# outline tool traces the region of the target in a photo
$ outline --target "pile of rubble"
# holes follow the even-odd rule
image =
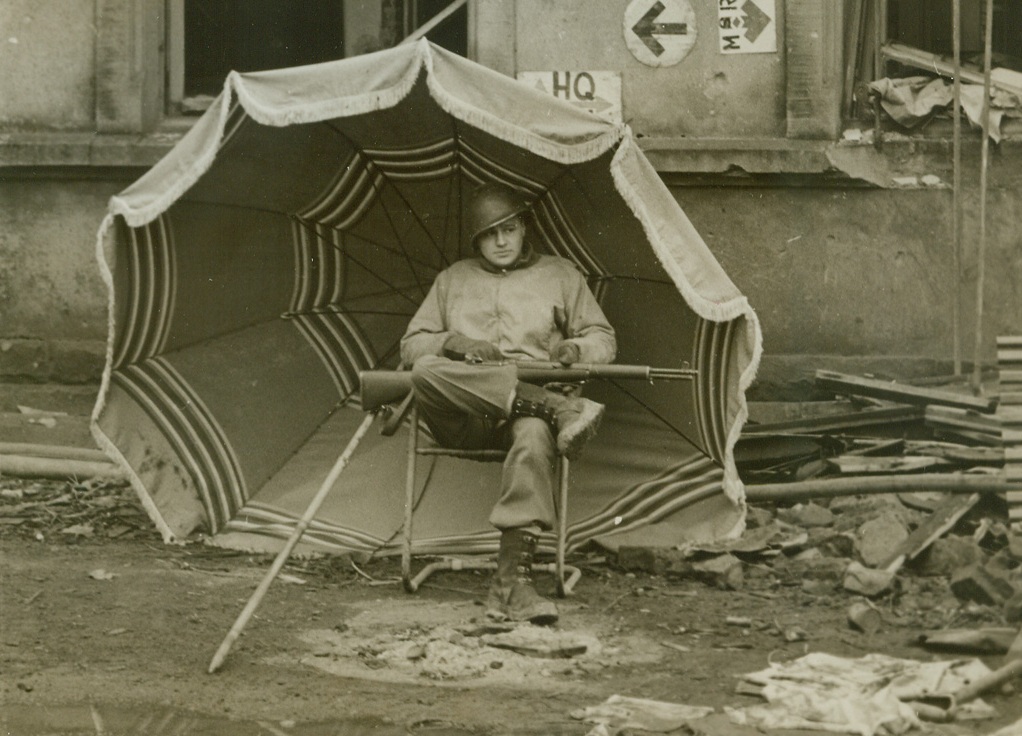
[[[846,598],[847,625],[870,635],[885,626],[882,602],[915,596],[918,601],[901,602],[901,610],[913,609],[919,644],[938,651],[1003,656],[1004,664],[954,693],[953,706],[936,712],[935,718],[954,718],[954,709],[985,691],[1005,686],[1022,671],[1022,337],[998,340],[1000,392],[980,397],[951,382],[951,389],[817,371],[816,388],[831,395],[802,416],[749,422],[734,451],[749,503],[748,525],[741,538],[714,545],[692,545],[676,549],[621,547],[617,559],[622,568],[697,580],[726,589],[742,589],[748,569],[769,569],[773,578],[788,578],[809,594]]]

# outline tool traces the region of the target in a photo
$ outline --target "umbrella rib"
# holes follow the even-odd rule
[[[409,212],[415,221],[426,235],[430,243],[437,254],[446,265],[448,260],[442,248],[427,228],[415,209],[397,186],[390,180],[384,171],[383,179],[389,182],[398,196],[407,207]],[[389,215],[389,209],[384,206],[384,211]],[[403,242],[398,238],[399,243]]]
[[[702,454],[709,459],[714,459],[685,433],[664,417],[652,407],[629,391],[620,383],[614,380],[609,380],[609,382],[647,411],[675,433],[685,438],[695,448]]]
[[[418,302],[404,294],[405,290],[381,277],[365,263],[354,257],[350,251],[325,237],[315,228],[308,228],[316,238],[338,252],[373,276],[386,287],[389,293],[393,293],[408,301],[418,307]],[[399,251],[379,242],[357,235],[343,231],[333,230],[345,236],[377,247],[397,256],[404,255],[414,276],[415,270],[411,266],[412,261],[408,255],[403,249]],[[421,292],[423,287],[420,281],[416,276],[415,288]],[[296,217],[299,221],[306,225],[311,224],[306,221]],[[429,267],[424,262],[417,265]]]
[[[383,180],[389,184],[396,194],[408,208],[413,217],[427,237],[431,244],[444,263],[448,263],[443,251],[410,203],[388,174],[385,169],[380,168],[368,154],[364,148],[331,121],[325,121],[326,126],[347,142],[353,151],[357,151],[379,170]],[[402,242],[388,207],[384,202],[383,211],[398,242]],[[410,271],[415,274],[412,260],[406,248],[402,246],[401,250],[408,262]],[[382,189],[374,181],[372,185],[379,201],[385,202],[382,197]],[[416,281],[422,294],[426,291],[421,282],[416,275]]]
[[[411,257],[402,249],[394,248],[383,242],[354,233],[334,228],[330,228],[334,232],[339,232],[352,239],[360,241],[367,245],[375,246],[389,253],[399,257]],[[428,268],[432,267],[429,263],[425,262],[420,259],[411,259],[416,265]],[[346,254],[347,252],[331,241],[327,241],[330,246]],[[316,237],[326,240],[323,236],[316,232]],[[300,220],[303,224],[310,225],[309,221]]]

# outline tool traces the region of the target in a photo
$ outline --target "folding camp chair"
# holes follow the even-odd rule
[[[465,450],[440,447],[432,443],[422,443],[422,430],[420,426],[417,407],[412,399],[409,414],[409,433],[406,474],[406,492],[402,547],[402,581],[407,592],[414,593],[427,577],[435,572],[443,570],[465,570],[496,569],[496,561],[481,557],[447,557],[428,564],[413,576],[411,568],[416,469],[418,456],[446,456],[486,462],[503,462],[507,453],[502,450]],[[559,455],[557,472],[558,483],[557,516],[555,562],[534,564],[532,569],[555,574],[557,596],[562,597],[569,595],[581,575],[579,568],[565,565],[565,555],[569,482],[569,460]]]

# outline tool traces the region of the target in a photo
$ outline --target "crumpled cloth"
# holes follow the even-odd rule
[[[590,734],[617,733],[623,729],[632,729],[666,733],[681,728],[686,722],[705,717],[714,711],[713,707],[694,706],[616,695],[612,695],[602,704],[573,711],[570,717],[598,725]]]
[[[747,682],[761,687],[760,695],[768,701],[768,705],[724,709],[734,724],[769,729],[782,728],[819,730],[868,736],[902,734],[922,724],[908,701],[952,695],[968,682],[991,671],[979,659],[928,662],[900,659],[878,654],[870,654],[858,659],[849,659],[823,653],[812,653],[798,659],[743,676]]]
[[[879,95],[881,106],[888,115],[902,126],[912,128],[928,120],[939,110],[947,107],[953,103],[953,84],[945,79],[922,76],[900,78],[884,78],[869,83],[869,89]],[[1020,100],[1007,91],[992,87],[989,126],[990,138],[996,142],[1001,140],[1001,122],[1009,111],[1019,113]],[[977,127],[982,126],[983,85],[963,83],[961,87],[961,104],[971,124]]]

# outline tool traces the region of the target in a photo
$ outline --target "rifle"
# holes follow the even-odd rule
[[[698,370],[685,368],[676,369],[634,365],[578,363],[567,366],[553,362],[531,361],[501,361],[497,362],[478,362],[479,366],[495,366],[512,364],[516,366],[519,380],[539,384],[555,382],[576,383],[592,379],[615,380],[640,380],[652,382],[658,380],[693,380],[698,374]],[[410,371],[388,370],[366,370],[359,373],[361,388],[361,405],[364,411],[373,411],[385,405],[399,402],[411,392],[411,375]]]

